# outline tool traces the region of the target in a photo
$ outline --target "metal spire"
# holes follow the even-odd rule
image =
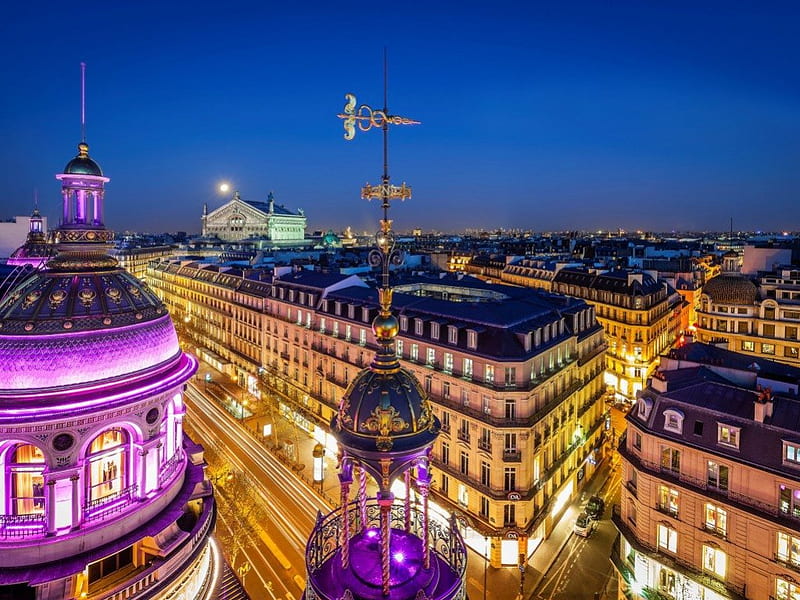
[[[383,213],[380,231],[375,235],[378,248],[370,253],[370,265],[382,267],[381,287],[379,295],[382,316],[390,315],[391,299],[391,290],[389,286],[389,263],[401,264],[402,256],[394,250],[395,239],[388,213],[391,200],[403,200],[411,198],[411,188],[404,183],[399,186],[390,184],[388,160],[388,133],[389,125],[413,125],[421,122],[405,117],[389,114],[388,105],[388,62],[386,50],[384,48],[384,110],[375,110],[364,104],[357,106],[356,96],[352,94],[345,94],[346,101],[344,112],[337,115],[342,119],[345,132],[344,139],[351,140],[355,137],[356,125],[360,131],[366,132],[373,128],[380,128],[383,133],[383,172],[381,185],[371,185],[367,183],[362,189],[362,198],[369,200],[380,200]]]
[[[86,65],[85,61],[80,63],[81,67],[81,140],[84,144],[86,141],[86,135],[85,112],[85,77]]]

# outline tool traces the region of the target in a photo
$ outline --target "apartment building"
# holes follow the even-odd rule
[[[612,513],[620,535],[612,551],[612,560],[620,574],[619,598],[794,600],[800,597],[800,400],[798,396],[800,369],[723,350],[706,344],[694,343],[669,351],[627,418],[628,428],[619,445],[623,483],[621,502]]]
[[[201,358],[257,395],[259,369],[263,363],[263,351],[265,323],[265,308],[272,289],[270,274],[264,271],[251,271],[192,261],[180,261],[163,259],[149,263],[146,273],[146,281],[162,301],[168,306],[179,333],[195,345],[193,351]]]
[[[726,345],[728,349],[746,354],[800,366],[800,268],[793,266],[782,266],[770,272],[761,272],[757,276],[749,277],[728,272],[712,279],[704,285],[700,300],[696,336],[699,341]]]
[[[454,511],[470,523],[465,538],[482,552],[487,537],[491,565],[517,564],[520,548],[532,552],[550,533],[565,506],[580,490],[605,454],[606,422],[602,399],[605,344],[592,307],[584,301],[527,289],[488,285],[468,277],[446,275],[440,278],[414,278],[394,285],[394,305],[401,326],[396,348],[404,366],[413,372],[432,401],[443,430],[431,456],[435,473],[432,500],[446,513]],[[357,276],[278,268],[272,282],[259,282],[259,304],[251,308],[261,316],[261,363],[250,362],[255,373],[271,379],[297,401],[281,407],[319,438],[356,374],[369,363],[376,347],[371,324],[378,310],[376,289]],[[177,305],[176,316],[189,314],[203,325],[195,330],[198,344],[232,362],[241,353],[224,350],[235,336],[224,325],[241,306],[243,280],[209,266],[172,264],[151,266],[154,289],[164,289],[165,302]],[[251,349],[259,347],[255,337]]]
[[[624,397],[635,398],[638,391],[644,389],[648,377],[658,362],[659,355],[672,346],[681,331],[682,312],[685,304],[681,296],[667,284],[657,280],[648,273],[624,270],[594,272],[583,269],[564,268],[560,270],[553,279],[552,291],[583,299],[595,307],[598,321],[605,331],[607,345],[605,383]]]

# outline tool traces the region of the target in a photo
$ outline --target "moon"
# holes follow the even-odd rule
[[[228,183],[223,183],[219,185],[219,188],[220,192],[225,193],[229,192],[230,186]]]

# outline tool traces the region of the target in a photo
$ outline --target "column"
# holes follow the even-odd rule
[[[138,448],[136,452],[138,459],[136,462],[136,485],[137,483],[136,497],[140,500],[144,500],[146,497],[147,456],[149,452],[147,449],[142,448]]]
[[[71,516],[72,520],[71,529],[74,530],[80,528],[80,506],[81,502],[80,495],[80,477],[77,472],[70,477],[72,497],[71,495],[72,505]]]
[[[380,540],[381,552],[382,594],[387,598],[390,594],[390,556],[391,534],[391,509],[394,499],[394,495],[390,492],[379,492],[378,497],[378,502],[380,509],[380,516],[381,538]]]
[[[45,507],[46,521],[46,532],[48,536],[55,535],[56,529],[56,514],[55,491],[56,479],[49,479],[46,483],[46,503]]]
[[[62,199],[63,203],[62,208],[62,219],[63,223],[68,223],[70,219],[70,194],[68,190],[62,190]]]

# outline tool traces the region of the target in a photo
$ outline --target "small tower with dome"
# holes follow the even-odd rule
[[[389,284],[389,264],[400,260],[388,214],[391,199],[410,199],[411,190],[407,185],[393,186],[390,182],[386,160],[381,185],[363,187],[362,198],[381,200],[383,215],[369,263],[381,267],[381,281],[378,293],[379,312],[371,325],[377,349],[371,364],[354,378],[341,400],[338,410],[331,423],[331,429],[339,444],[341,506],[326,516],[319,515],[306,550],[307,582],[305,600],[383,600],[462,599],[466,597],[464,578],[467,557],[464,543],[452,519],[445,521],[430,519],[428,496],[431,480],[429,455],[440,428],[439,420],[433,415],[427,395],[412,373],[402,367],[396,355],[395,341],[400,325],[392,312],[392,290]],[[345,108],[345,131],[352,132],[355,97]],[[367,479],[372,479],[378,487],[376,497],[367,497]],[[392,485],[401,482],[402,499],[395,498]],[[384,107],[382,130],[386,137],[389,118]]]

